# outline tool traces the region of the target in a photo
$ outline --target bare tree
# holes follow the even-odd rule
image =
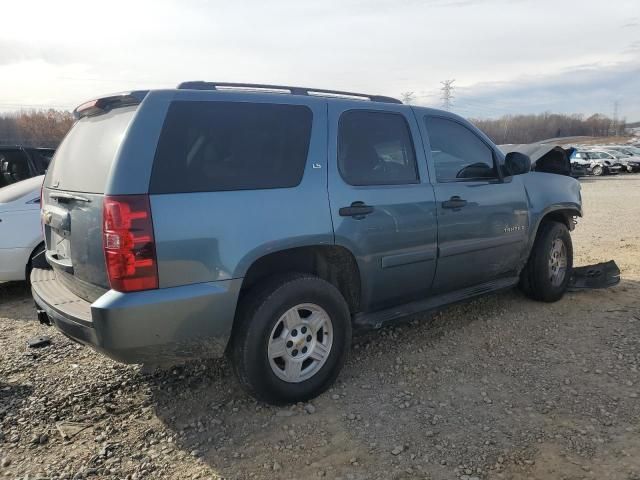
[[[401,93],[401,101],[405,104],[412,104],[415,100],[415,95],[413,91],[406,91]]]
[[[521,143],[530,143],[548,139],[572,136],[607,136],[612,132],[611,127],[612,119],[600,114],[595,114],[585,119],[582,115],[575,114],[573,115],[544,113],[536,115],[506,115],[497,119],[472,119],[472,122],[487,134],[496,144]]]
[[[51,109],[47,110],[40,110],[24,111],[6,114],[0,116],[0,144],[19,144],[33,146],[52,147],[56,147],[73,124],[74,118],[70,112]]]

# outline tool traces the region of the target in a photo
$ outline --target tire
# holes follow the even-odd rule
[[[529,259],[520,276],[520,287],[527,296],[538,301],[553,302],[560,300],[566,291],[571,274],[573,263],[573,254],[571,236],[566,225],[552,221],[543,221],[539,228]],[[560,261],[551,259],[552,255],[559,244],[556,242],[561,242],[565,252],[565,258],[564,275],[554,275],[554,264],[556,273],[562,269]]]
[[[602,166],[598,165],[597,165],[592,168],[592,174],[595,176],[601,176],[604,174],[604,170]]]
[[[305,401],[322,393],[334,382],[343,366],[350,348],[352,332],[349,308],[341,293],[331,284],[317,277],[306,274],[289,274],[268,279],[246,294],[241,300],[228,353],[235,374],[243,388],[258,400],[277,405]]]

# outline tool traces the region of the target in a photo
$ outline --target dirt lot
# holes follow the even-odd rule
[[[139,367],[118,365],[36,323],[29,294],[22,285],[0,286],[0,478],[125,478],[130,479],[235,478],[426,479],[607,479],[640,479],[640,175],[583,180],[586,216],[573,234],[577,265],[615,258],[622,270],[623,282],[614,289],[570,294],[556,304],[541,304],[526,299],[516,290],[446,309],[435,316],[419,315],[410,324],[357,338],[352,356],[334,388],[310,404],[281,409],[258,404],[241,392],[223,360],[194,364],[151,376],[141,375]],[[40,333],[52,335],[52,346],[37,350],[27,349],[26,339]]]

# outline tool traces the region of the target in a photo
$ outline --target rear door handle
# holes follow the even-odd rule
[[[364,202],[359,201],[355,201],[348,207],[343,207],[339,209],[339,215],[345,217],[349,216],[353,217],[357,219],[362,219],[367,215],[373,212],[374,207],[366,205]]]
[[[467,205],[467,201],[462,199],[458,196],[452,196],[449,200],[445,201],[442,202],[442,208],[453,209],[461,208]]]

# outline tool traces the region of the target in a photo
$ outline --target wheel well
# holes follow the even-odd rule
[[[569,209],[562,209],[560,210],[556,210],[548,213],[540,220],[540,225],[544,222],[549,221],[553,221],[564,224],[569,230],[573,230],[575,227],[575,218],[581,215],[577,210]]]
[[[252,264],[244,278],[241,290],[246,291],[265,278],[277,274],[289,272],[296,272],[313,274],[334,285],[343,295],[352,313],[358,312],[360,304],[360,273],[355,259],[351,252],[344,247],[336,246],[308,246],[288,249],[272,253],[261,257]]]

